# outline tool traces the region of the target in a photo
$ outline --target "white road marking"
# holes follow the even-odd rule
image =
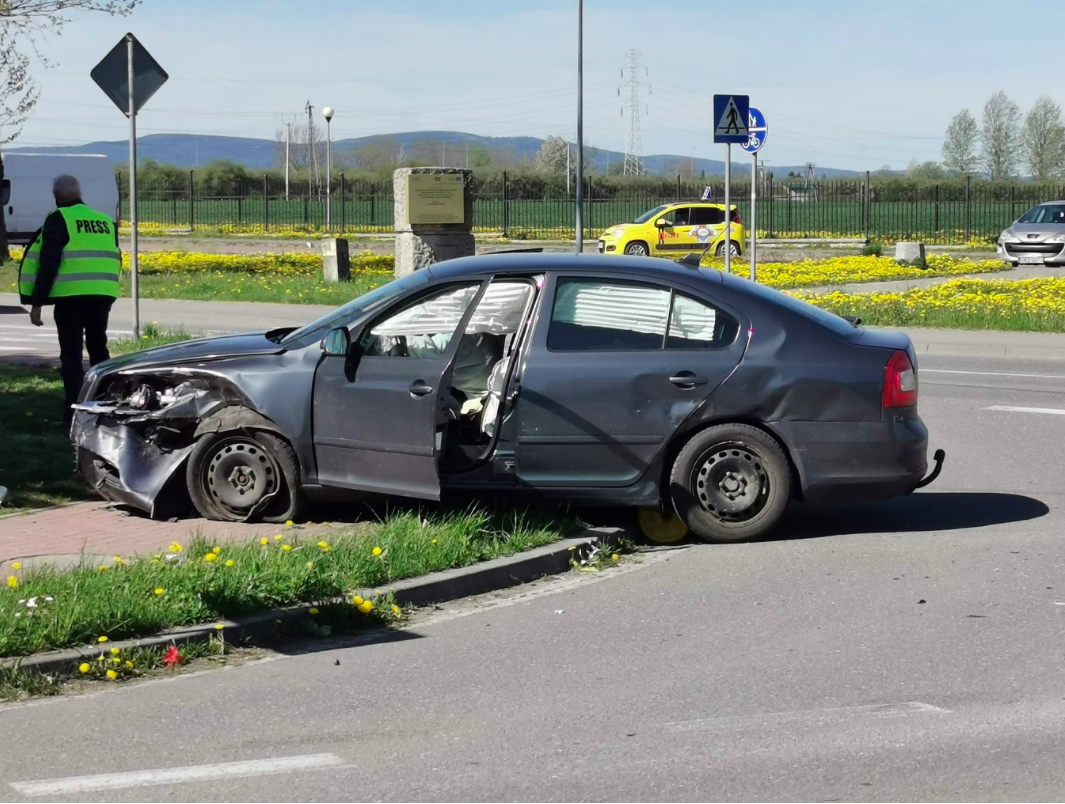
[[[1055,379],[1065,379],[1065,375],[1041,374],[1015,373],[991,372],[959,370],[929,369],[927,368],[919,368],[919,374],[931,373],[948,374],[954,374],[1024,378]]]
[[[768,724],[809,720],[818,720],[863,717],[897,717],[915,714],[950,714],[948,710],[924,702],[902,702],[904,703],[866,705],[773,713],[716,717],[663,723],[660,727],[675,731],[696,731],[738,726],[746,723],[755,724]]]
[[[1065,415],[1065,409],[1046,408],[1015,406],[991,406],[984,409],[990,411],[1027,413],[1038,414]]]
[[[347,764],[343,759],[331,753],[309,755],[131,772],[82,776],[23,782],[9,782],[10,786],[23,796],[46,796],[50,797],[70,795],[93,791],[112,790],[145,786],[156,786],[192,782],[280,774],[304,770],[342,767]]]

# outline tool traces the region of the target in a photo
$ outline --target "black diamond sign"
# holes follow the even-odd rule
[[[168,79],[168,75],[132,34],[127,34],[93,69],[90,74],[92,78],[119,109],[128,116],[129,96],[127,55],[128,51],[127,38],[131,38],[133,43],[134,81],[134,113],[138,112]]]

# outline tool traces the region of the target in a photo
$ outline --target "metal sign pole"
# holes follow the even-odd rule
[[[757,221],[756,214],[758,162],[757,152],[753,152],[750,202],[751,206],[750,211],[750,277],[751,281],[757,281],[757,270],[756,266],[757,252]]]
[[[731,195],[730,191],[731,177],[731,143],[726,143],[725,180],[724,196],[725,216],[725,239],[723,244],[724,258],[725,263],[724,268],[726,274],[731,273],[731,208],[730,201]]]
[[[133,309],[132,327],[134,338],[140,339],[138,268],[138,224],[137,201],[136,119],[134,89],[134,37],[129,33],[126,38],[127,44],[128,84],[128,111],[130,126],[129,156],[130,160],[130,210],[131,232],[131,290]]]

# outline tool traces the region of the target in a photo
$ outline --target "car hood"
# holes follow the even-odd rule
[[[1039,224],[1017,223],[1005,231],[1025,242],[1041,242],[1052,236],[1059,235],[1065,233],[1065,225],[1061,224]]]
[[[233,357],[284,352],[286,348],[266,337],[267,331],[196,339],[147,349],[117,357],[96,366],[99,373],[134,367],[209,361]]]

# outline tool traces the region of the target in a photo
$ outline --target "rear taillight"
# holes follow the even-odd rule
[[[885,371],[883,394],[883,405],[884,409],[893,408],[910,407],[917,404],[918,390],[917,374],[907,352],[899,350],[893,353],[886,366]]]

